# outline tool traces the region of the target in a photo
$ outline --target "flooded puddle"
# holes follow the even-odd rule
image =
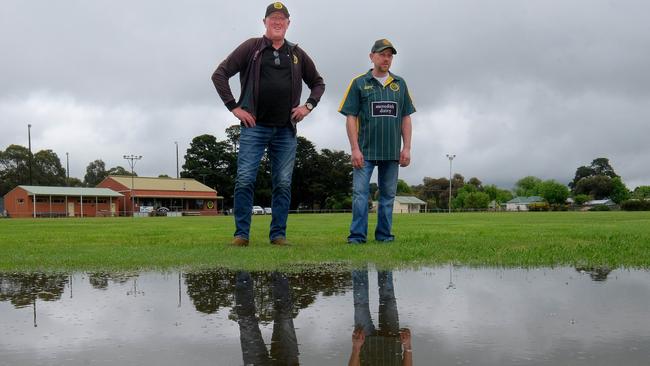
[[[344,365],[357,356],[362,364],[401,365],[411,361],[416,365],[646,365],[650,359],[650,272],[641,270],[570,268],[546,269],[515,269],[443,267],[381,272],[371,267],[350,272],[314,271],[299,273],[211,271],[172,273],[98,273],[22,274],[0,273],[0,365],[268,365]]]

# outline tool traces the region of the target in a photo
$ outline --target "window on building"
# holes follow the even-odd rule
[[[17,204],[20,205],[24,204],[24,199],[22,198],[18,198],[17,200]]]

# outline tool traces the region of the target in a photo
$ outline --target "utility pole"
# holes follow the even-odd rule
[[[132,207],[131,206],[132,212],[132,217],[134,217],[135,211],[134,197],[133,193],[134,187],[134,168],[138,160],[142,159],[141,155],[138,156],[134,155],[123,155],[124,159],[128,160],[129,164],[131,168],[131,178],[132,182],[130,191]]]
[[[449,176],[449,193],[448,212],[451,213],[451,208],[452,188],[452,163],[453,159],[457,156],[454,154],[446,154],[446,155],[449,160],[450,165]]]
[[[179,179],[179,162],[178,145],[178,141],[175,141],[176,149],[176,178]]]
[[[28,124],[28,136],[29,156],[29,179],[30,185],[33,185],[32,168],[32,164],[33,156],[31,146],[31,124]]]
[[[66,186],[70,186],[69,177],[69,152],[66,152]]]

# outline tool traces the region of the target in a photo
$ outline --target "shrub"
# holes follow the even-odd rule
[[[533,203],[529,204],[528,209],[529,207],[529,211],[549,211],[550,207],[548,203],[546,202],[535,202],[537,203]]]
[[[589,209],[589,211],[609,211],[611,210],[609,206],[603,205],[597,205]]]
[[[550,206],[550,210],[553,211],[568,211],[568,205],[564,204],[551,204]]]
[[[629,200],[623,201],[621,204],[621,208],[622,210],[631,211],[650,211],[650,201],[646,200],[631,199]]]

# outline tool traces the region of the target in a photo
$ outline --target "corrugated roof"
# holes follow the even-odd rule
[[[544,202],[543,198],[539,196],[532,196],[528,197],[516,197],[505,203],[511,203],[511,204],[515,203],[526,204],[540,202]]]
[[[179,178],[181,179],[171,178],[145,177],[133,177],[133,189],[138,190],[158,190],[181,191],[212,192],[216,192],[215,190],[193,179],[187,178]],[[130,189],[131,189],[132,176],[110,176],[107,178],[110,178]]]
[[[96,188],[74,187],[37,186],[30,186],[23,185],[19,186],[31,195],[70,196],[82,196],[105,197],[120,197],[124,195],[107,188]]]
[[[416,197],[408,196],[396,196],[395,199],[398,202],[402,204],[425,204],[425,202],[421,200]]]

